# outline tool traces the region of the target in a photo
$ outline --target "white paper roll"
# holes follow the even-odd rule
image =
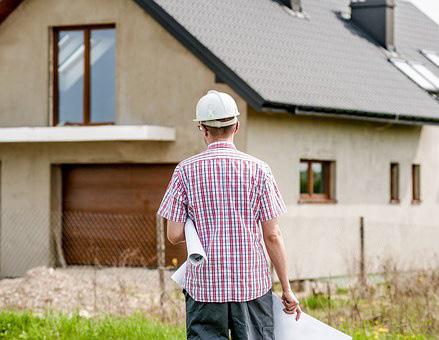
[[[192,264],[196,266],[202,264],[205,260],[207,263],[207,257],[203,247],[200,240],[194,224],[192,220],[188,218],[185,224],[185,233],[186,243],[188,255],[188,259]]]
[[[192,220],[188,218],[186,222],[184,227],[186,243],[188,258],[180,267],[171,277],[179,286],[183,286],[185,278],[187,261],[196,266],[201,265],[204,261],[208,262],[207,257],[198,235],[194,224]]]

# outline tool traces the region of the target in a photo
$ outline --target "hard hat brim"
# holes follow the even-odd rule
[[[223,119],[236,117],[240,115],[240,114],[238,111],[235,115],[231,116],[224,117],[220,118],[214,119],[211,121],[216,121],[220,119]],[[209,121],[207,120],[199,119],[195,118],[194,120],[193,118],[193,122],[198,122]]]
[[[207,121],[203,121],[201,122],[202,124],[210,127],[219,128],[230,126],[235,124],[239,121],[238,120],[237,116],[234,116],[233,119],[231,119],[227,121],[222,122],[222,121],[215,120]]]

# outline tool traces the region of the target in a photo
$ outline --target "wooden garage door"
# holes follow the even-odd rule
[[[140,266],[157,267],[156,236],[156,226],[155,215],[174,169],[176,165],[105,164],[107,165],[64,165],[62,169],[63,177],[63,229],[62,242],[65,259],[68,264],[120,266]],[[173,246],[166,240],[166,264],[171,266],[172,259],[176,258],[178,264],[182,263],[186,255],[184,245]]]

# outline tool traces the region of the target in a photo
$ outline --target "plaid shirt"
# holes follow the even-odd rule
[[[261,221],[272,219],[287,211],[269,166],[265,162],[237,150],[233,143],[220,141],[209,144],[207,150],[185,160],[177,165],[159,209],[159,214],[169,220],[184,223],[188,217],[193,220],[209,261],[195,267],[187,261],[186,277],[183,287],[194,300],[205,302],[239,302],[252,300],[265,294],[272,286],[268,259],[264,250]]]

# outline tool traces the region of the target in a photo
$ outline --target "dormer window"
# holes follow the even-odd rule
[[[435,94],[439,93],[439,78],[424,66],[423,64],[416,62],[407,61],[403,59],[395,58],[391,58],[390,62],[398,68],[402,72],[424,90]]]
[[[421,54],[423,54],[427,59],[438,67],[439,67],[439,53],[433,52],[435,51],[425,50],[420,50]]]

